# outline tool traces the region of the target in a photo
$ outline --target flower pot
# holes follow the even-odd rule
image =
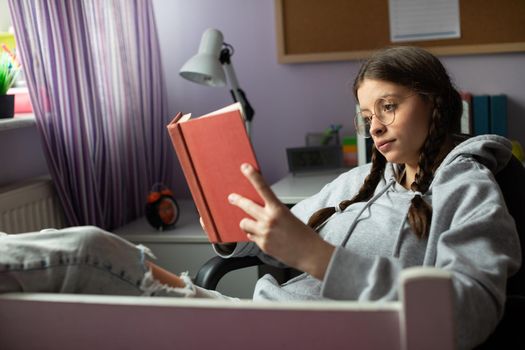
[[[14,103],[15,95],[0,95],[0,118],[12,118],[14,115]]]

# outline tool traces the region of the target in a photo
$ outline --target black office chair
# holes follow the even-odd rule
[[[525,318],[525,264],[521,265],[519,272],[507,280],[507,300],[504,315],[502,320],[494,332],[485,343],[477,349],[484,349],[501,348],[502,344],[516,344],[525,345],[525,333],[523,329],[523,322]],[[506,166],[495,177],[500,187],[509,211],[515,221],[520,240],[522,256],[525,257],[525,169],[517,158],[512,157]],[[209,260],[199,271],[195,279],[196,284],[208,289],[215,289],[221,278],[228,272],[246,267],[265,264],[256,257],[246,257],[225,259],[217,256]],[[280,283],[284,282],[287,278],[296,274],[293,269],[285,269],[277,276]]]
[[[507,299],[503,318],[491,336],[481,345],[476,349],[514,349],[523,348],[525,341],[525,333],[523,330],[523,322],[525,319],[525,265],[523,262],[520,270],[507,281]],[[496,175],[496,179],[500,187],[509,211],[515,221],[520,240],[522,258],[525,258],[525,169],[519,160],[513,156],[506,167]]]

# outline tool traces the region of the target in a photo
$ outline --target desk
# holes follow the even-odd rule
[[[307,198],[319,192],[325,185],[333,180],[341,174],[349,170],[348,168],[344,168],[323,172],[316,172],[301,174],[288,174],[280,180],[272,185],[271,188],[278,198],[286,205],[291,206],[306,198]]]
[[[180,216],[178,221],[173,229],[162,231],[157,230],[148,223],[144,216],[123,226],[113,231],[132,242],[139,242],[144,244],[155,243],[205,243],[209,244],[207,237],[201,227],[197,210],[191,200],[177,200],[180,210]]]

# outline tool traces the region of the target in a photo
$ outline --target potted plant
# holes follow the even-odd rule
[[[4,51],[0,55],[0,118],[10,118],[14,116],[14,95],[8,95],[7,93],[16,80],[19,71],[19,67],[17,62],[15,58],[4,46]]]

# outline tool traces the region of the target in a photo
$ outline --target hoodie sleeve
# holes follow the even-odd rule
[[[451,227],[439,236],[436,247],[436,266],[453,272],[454,279],[455,305],[457,332],[460,338],[460,343],[468,346],[480,343],[493,331],[503,314],[506,297],[506,285],[508,277],[517,272],[521,264],[521,253],[519,239],[514,221],[508,212],[500,190],[490,170],[476,162],[469,160],[465,160],[457,165],[454,170],[444,171],[442,180],[439,193],[435,188],[439,211],[444,213],[442,220],[436,220],[436,226],[443,227],[447,224],[445,217],[452,217]],[[454,174],[450,171],[460,172],[460,176]],[[473,169],[478,171],[468,171]]]
[[[491,172],[482,165],[471,159],[464,158],[445,168],[434,180],[432,192],[433,217],[423,265],[438,267],[452,272],[455,299],[456,331],[460,348],[468,348],[480,343],[492,332],[502,315],[505,298],[506,279],[517,271],[521,261],[519,240],[513,219],[508,212],[498,186]],[[397,285],[400,272],[403,267],[402,262],[393,257],[369,256],[360,255],[358,248],[346,247],[338,247],[332,257],[323,281],[322,296],[333,299],[372,300],[397,300]]]

